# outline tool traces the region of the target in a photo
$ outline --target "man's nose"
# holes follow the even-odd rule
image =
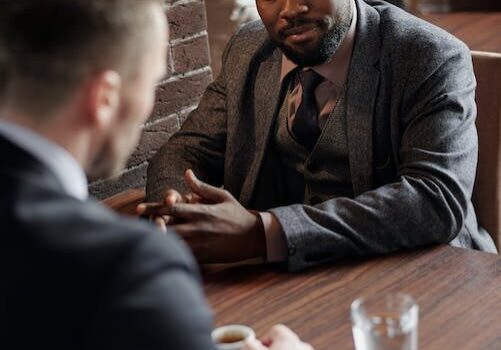
[[[284,3],[283,8],[280,14],[281,18],[288,20],[294,19],[299,16],[305,14],[309,11],[308,1],[306,0],[284,0]]]

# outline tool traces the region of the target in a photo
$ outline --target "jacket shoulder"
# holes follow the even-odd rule
[[[382,44],[394,51],[410,54],[425,54],[432,57],[436,57],[445,56],[452,51],[456,52],[460,52],[464,54],[469,53],[468,47],[460,40],[443,29],[437,26],[415,16],[397,7],[382,1],[374,0],[367,0],[366,3],[376,10],[380,17],[380,27]]]
[[[256,21],[249,22],[239,27],[239,28],[234,35],[236,41],[244,41],[249,40],[251,44],[255,43],[259,44],[268,37],[267,32],[261,20],[254,20]]]
[[[256,56],[262,48],[270,44],[267,32],[263,24],[260,20],[250,22],[241,26],[231,38],[226,48],[226,53],[228,58],[237,60],[234,62],[245,61],[245,57],[251,58]]]

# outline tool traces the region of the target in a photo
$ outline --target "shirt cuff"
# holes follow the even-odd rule
[[[281,226],[277,218],[272,214],[268,212],[259,212],[264,228],[265,232],[266,246],[267,258],[267,262],[282,262],[287,260],[287,243]]]

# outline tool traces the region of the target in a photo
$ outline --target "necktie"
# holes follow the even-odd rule
[[[299,71],[299,79],[302,86],[302,96],[301,103],[296,112],[292,125],[292,131],[298,142],[310,151],[311,151],[316,143],[321,132],[321,130],[318,124],[318,115],[319,113],[315,97],[315,90],[323,79],[323,78],[313,70]]]

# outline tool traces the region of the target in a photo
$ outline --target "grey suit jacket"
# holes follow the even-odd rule
[[[477,160],[476,108],[474,100],[475,81],[469,50],[463,43],[444,31],[384,2],[356,0],[359,14],[355,43],[347,81],[347,133],[354,198],[335,198],[314,206],[278,202],[273,195],[274,160],[272,139],[278,110],[283,100],[284,89],[280,87],[281,53],[269,40],[263,25],[257,22],[244,26],[231,40],[224,54],[222,72],[206,91],[197,110],[190,115],[180,131],[163,146],[151,162],[148,171],[147,191],[149,198],[159,200],[167,187],[183,189],[182,172],[190,167],[205,180],[215,185],[223,185],[246,207],[261,210],[269,210],[280,220],[288,245],[288,266],[290,270],[301,269],[328,260],[349,256],[385,253],[401,249],[442,243],[494,252],[495,247],[487,232],[479,230],[471,199]],[[308,164],[318,172],[327,164]]]

